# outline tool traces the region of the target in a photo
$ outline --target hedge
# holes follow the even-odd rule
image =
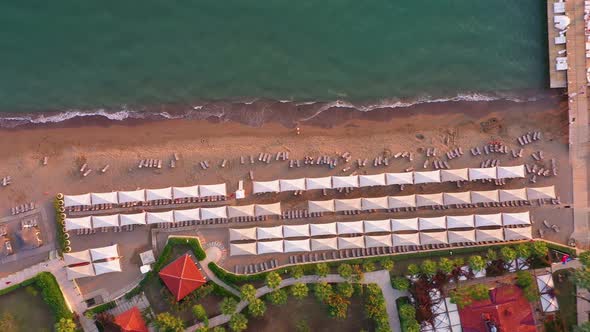
[[[104,303],[87,310],[85,313],[86,314],[93,316],[99,313],[101,313],[114,308],[117,306],[115,302],[116,301],[109,301],[111,302]]]
[[[34,277],[17,284],[4,289],[0,291],[0,295],[4,295],[20,288],[33,285],[40,290],[43,300],[50,308],[55,317],[55,321],[59,321],[61,318],[72,319],[73,315],[66,303],[55,277],[50,272],[41,272]]]
[[[58,199],[56,198],[54,202],[54,206],[56,225],[56,237],[58,245],[57,248],[58,254],[61,258],[63,255],[64,250],[65,252],[66,242],[65,233],[63,232],[64,222],[63,218],[61,217],[62,213],[59,210]]]

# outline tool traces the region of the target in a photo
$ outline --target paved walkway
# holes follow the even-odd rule
[[[395,290],[391,285],[389,272],[385,270],[364,273],[363,284],[368,284],[375,283],[381,288],[386,304],[386,308],[389,319],[389,323],[391,331],[401,331],[401,329],[396,302],[397,298],[408,295],[408,293]],[[311,284],[323,282],[332,283],[339,283],[348,281],[336,274],[330,274],[325,277],[321,277],[316,275],[307,275],[297,279],[293,278],[283,279],[278,289],[290,286],[297,283]],[[202,261],[202,269],[208,278],[227,290],[238,296],[241,294],[234,288],[228,285],[215,276],[208,267],[207,264],[216,258],[217,254],[210,255],[210,250],[208,249],[206,259]],[[227,323],[232,318],[228,315],[219,315],[209,319],[209,326],[210,328]],[[256,298],[260,298],[274,290],[264,286],[256,290]],[[248,301],[240,301],[235,312],[240,312],[248,306]],[[186,331],[194,331],[202,326],[200,323],[187,328]]]

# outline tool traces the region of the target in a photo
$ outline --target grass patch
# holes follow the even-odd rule
[[[558,315],[561,321],[563,327],[563,331],[573,331],[573,329],[577,324],[576,288],[573,279],[573,274],[572,270],[561,270],[553,273],[555,288],[554,288],[559,306],[559,313]]]

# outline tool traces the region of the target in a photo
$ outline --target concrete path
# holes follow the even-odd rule
[[[409,293],[396,290],[391,285],[389,272],[385,270],[364,273],[363,284],[376,284],[381,288],[386,304],[386,308],[389,320],[390,329],[393,331],[401,331],[396,302],[397,298],[408,295]],[[297,279],[293,278],[283,279],[278,289],[290,286],[297,283],[311,284],[323,282],[332,283],[340,283],[348,281],[336,274],[330,274],[325,277],[320,277],[316,275],[307,275]],[[207,264],[212,261],[215,261],[217,255],[207,249],[207,258],[201,262],[203,271],[208,278],[227,290],[240,297],[240,293],[234,288],[228,285],[215,276],[212,271],[208,268]],[[210,328],[227,323],[231,317],[227,315],[219,315],[209,319],[209,326]],[[265,285],[256,291],[256,298],[259,298],[273,291]],[[248,306],[248,301],[240,301],[235,312],[240,312]],[[187,328],[186,331],[194,331],[202,326],[200,323]]]

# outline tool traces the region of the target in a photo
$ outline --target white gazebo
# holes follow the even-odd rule
[[[506,241],[527,240],[532,239],[532,231],[531,227],[521,227],[519,228],[504,228],[504,233],[505,239]]]
[[[337,224],[338,235],[349,234],[360,234],[364,233],[363,222],[364,221],[352,221],[348,222],[339,222],[335,223]]]
[[[489,214],[483,215],[479,214],[475,215],[475,227],[496,226],[502,226],[502,217],[500,213],[496,213],[498,214]]]
[[[204,207],[200,209],[200,214],[201,220],[218,219],[224,219],[228,218],[227,213],[227,207],[225,206],[221,206],[219,207]]]
[[[118,249],[118,245],[114,243],[114,245],[103,247],[89,249],[90,255],[92,259],[93,262],[100,260],[106,259],[117,258],[119,257]]]
[[[334,202],[335,207],[335,211],[352,211],[361,210],[362,208],[361,198],[354,198],[352,199],[335,199]]]
[[[388,199],[388,207],[391,209],[399,208],[403,208],[416,207],[416,195],[406,195],[404,196],[389,196]]]
[[[475,226],[474,223],[474,215],[464,215],[462,216],[448,216],[446,217],[447,223],[447,228],[449,229],[466,228],[472,228]]]
[[[510,189],[512,190],[504,189],[500,189],[499,192],[499,197],[501,202],[514,201],[524,201],[528,200],[527,194],[525,189],[523,188],[521,189]]]
[[[470,181],[481,180],[487,180],[496,179],[497,177],[496,173],[496,169],[497,168],[494,167],[490,168],[469,168],[468,172]]]
[[[476,238],[477,242],[490,241],[504,241],[504,238],[503,231],[500,227],[500,229],[476,229]]]
[[[79,195],[64,195],[64,207],[83,206],[90,206],[91,204],[91,198],[90,194],[83,194]]]
[[[306,185],[305,180],[304,178],[300,178],[298,179],[279,180],[280,187],[280,191],[282,192],[295,191],[302,191],[306,190]]]
[[[173,187],[172,190],[172,194],[174,199],[191,198],[198,198],[199,196],[199,188],[198,184],[193,186],[181,187]]]
[[[354,175],[356,176],[332,176],[332,187],[333,189],[344,188],[354,188],[359,187],[359,181],[358,176]]]
[[[257,230],[257,238],[258,240],[269,239],[276,239],[283,238],[283,235],[282,226],[274,226],[270,227],[258,227]]]
[[[147,189],[145,190],[146,196],[146,201],[165,200],[172,200],[172,189],[173,188],[169,187],[168,188],[156,189]]]
[[[72,280],[80,278],[91,277],[96,275],[96,274],[94,270],[93,264],[86,264],[88,265],[84,265],[72,267],[67,267],[66,270],[67,279]]]
[[[366,235],[365,238],[365,246],[366,248],[377,247],[392,247],[392,236],[390,235]]]
[[[441,181],[440,171],[439,170],[435,170],[435,171],[414,172],[414,184],[433,183],[440,183]]]
[[[464,168],[460,169],[445,169],[440,171],[441,179],[442,182],[469,181],[469,177],[468,170],[467,168]]]
[[[402,185],[413,184],[413,173],[411,172],[406,172],[404,173],[387,173],[385,174],[386,180],[387,185]]]
[[[143,189],[138,189],[140,190],[126,191],[119,191],[117,194],[118,196],[118,200],[119,204],[128,203],[132,203],[143,202],[146,200],[145,195],[145,190]]]
[[[392,230],[393,232],[402,231],[417,231],[419,230],[418,223],[418,218],[411,218],[407,219],[391,219],[391,224]]]
[[[301,225],[283,225],[283,235],[285,238],[304,237],[309,237],[310,233],[309,224],[305,224]]]
[[[200,185],[199,188],[199,193],[200,197],[206,197],[223,196],[227,196],[226,183],[222,183],[220,184],[204,185]]]
[[[529,211],[525,211],[527,212],[513,213],[502,213],[502,218],[503,224],[504,226],[523,225],[529,225],[531,224],[530,219],[530,215]]]
[[[117,192],[108,192],[106,193],[92,193],[90,194],[91,198],[91,201],[92,205],[103,204],[119,204]]]
[[[318,238],[316,239],[312,238],[311,241],[311,250],[313,251],[330,250],[337,250],[338,248],[338,244],[337,239],[336,237],[332,237],[330,238]]]
[[[338,234],[335,221],[331,223],[315,224],[310,224],[310,232],[311,236],[333,235],[337,235]]]
[[[264,204],[256,204],[255,207],[255,216],[257,217],[264,216],[281,215],[281,209],[280,202],[276,202],[278,203]]]
[[[434,194],[422,194],[416,195],[416,206],[420,207],[429,206],[440,206],[444,205],[443,197],[443,193],[438,193]]]
[[[64,263],[67,266],[71,265],[75,265],[83,263],[87,263],[92,261],[89,250],[84,250],[82,251],[66,253],[63,253],[63,257]]]
[[[555,187],[553,186],[549,186],[547,187],[526,188],[526,192],[528,200],[543,199],[554,199],[556,198]]]
[[[139,212],[141,213],[127,214],[120,214],[119,216],[120,226],[137,225],[145,225],[146,223],[146,213],[144,212]]]
[[[174,213],[174,218],[175,222],[191,221],[195,221],[200,220],[200,208],[194,208],[192,209],[174,210],[173,215]]]
[[[419,226],[421,231],[426,230],[442,230],[447,228],[446,223],[446,218],[443,216],[439,217],[418,218],[419,222]]]
[[[389,208],[388,203],[388,197],[384,196],[386,197],[366,198],[362,198],[361,201],[362,210],[386,210]]]
[[[282,253],[283,251],[283,240],[278,240],[274,241],[271,241],[257,242],[257,252],[259,255],[261,254],[278,253]]]
[[[306,252],[311,251],[310,240],[308,239],[304,239],[306,240],[284,240],[284,252],[288,253],[289,252]]]
[[[308,201],[308,211],[311,213],[332,212],[336,211],[335,210],[334,201],[332,198],[331,200],[315,201]]]
[[[117,259],[110,260],[103,262],[93,263],[95,272],[97,276],[100,275],[108,273],[116,272],[120,272],[122,271],[120,261],[121,260],[117,258]]]
[[[90,216],[85,216],[87,217],[70,218],[66,218],[65,221],[65,225],[66,231],[69,231],[79,229],[92,229],[91,218]]]
[[[354,237],[339,237],[338,240],[338,249],[351,249],[364,248],[365,246],[364,241],[364,237],[362,236],[358,236]]]
[[[329,177],[313,178],[306,178],[305,181],[306,186],[307,190],[322,189],[331,189],[332,187],[332,177],[328,176]]]
[[[166,223],[172,223],[174,222],[174,218],[173,211],[165,211],[163,212],[147,212],[146,215],[147,224]]]
[[[385,174],[381,173],[383,174],[369,175],[359,175],[359,186],[362,187],[383,186],[387,185],[386,184]]]
[[[230,256],[252,255],[256,255],[257,253],[257,244],[256,242],[253,242],[249,243],[230,243]]]
[[[227,214],[228,218],[247,217],[255,217],[255,206],[253,205],[246,205],[242,206],[227,206]]]
[[[254,181],[253,184],[253,192],[254,194],[258,194],[276,192],[280,192],[280,184],[279,180],[274,180],[270,181]]]
[[[448,239],[449,243],[465,243],[476,242],[475,235],[475,230],[458,231],[454,230],[450,230],[446,233],[448,233]]]
[[[120,215],[117,214],[113,215],[92,216],[92,222],[93,228],[108,227],[118,227],[119,225],[119,216]]]
[[[391,223],[390,219],[384,219],[380,220],[366,220],[362,223],[364,223],[364,229],[365,233],[389,232],[391,232]]]
[[[397,246],[420,245],[420,242],[419,233],[414,233],[410,234],[392,234],[393,246]]]
[[[499,166],[495,169],[497,169],[497,178],[499,179],[516,178],[524,178],[525,176],[525,170],[524,165],[518,165],[516,166]]]
[[[422,245],[443,244],[447,244],[448,242],[447,232],[446,231],[442,231],[440,232],[420,232],[420,244]]]
[[[443,193],[443,197],[444,205],[450,205],[467,204],[471,204],[471,196],[469,192],[458,192],[456,193]]]
[[[229,237],[230,241],[251,240],[256,240],[257,238],[257,231],[256,227],[253,227],[249,228],[230,228],[229,231]]]
[[[488,203],[499,202],[499,197],[498,190],[490,190],[488,191],[472,191],[470,192],[471,196],[471,201],[473,204],[484,203]]]

